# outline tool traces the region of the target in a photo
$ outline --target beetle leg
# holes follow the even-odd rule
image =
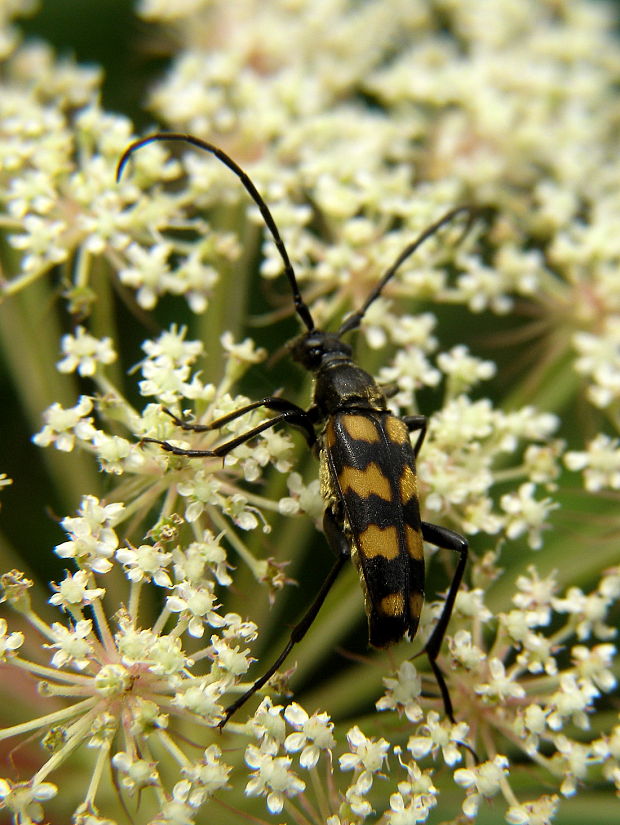
[[[390,382],[386,384],[382,383],[378,384],[379,388],[386,398],[393,398],[399,391],[399,387],[397,382]]]
[[[417,440],[413,447],[414,458],[417,458],[419,452],[426,435],[428,417],[421,415],[409,415],[411,416],[406,416],[402,419],[410,432],[419,432]]]
[[[459,559],[444,604],[440,617],[422,653],[426,653],[432,670],[440,690],[446,713],[452,722],[455,722],[452,703],[444,677],[436,661],[449,623],[458,591],[464,575],[468,554],[468,543],[464,538],[455,532],[440,526],[422,522],[421,526],[423,538],[428,542],[441,548],[453,550],[459,553]]]
[[[306,411],[292,402],[277,396],[269,396],[260,400],[239,408],[214,420],[207,424],[198,424],[190,422],[177,416],[167,408],[163,406],[163,411],[172,418],[176,426],[182,429],[197,432],[202,432],[216,430],[239,417],[260,407],[282,412],[287,411],[295,411],[301,415],[305,414]]]
[[[154,443],[159,445],[162,449],[175,455],[191,457],[224,457],[235,448],[274,426],[281,423],[288,423],[301,429],[310,448],[314,445],[316,438],[312,422],[305,410],[292,405],[288,409],[250,430],[211,450],[196,450],[177,447],[168,442],[153,438],[145,437],[141,439],[142,443]],[[195,425],[205,430],[216,429],[214,425],[221,426],[238,416],[259,406],[258,404],[253,404],[218,419],[210,425]],[[184,429],[195,429],[193,425],[186,425]]]
[[[344,534],[334,518],[330,510],[326,510],[324,518],[324,529],[329,542],[333,549],[336,543],[338,558],[328,574],[310,607],[299,622],[293,628],[288,642],[278,657],[268,669],[245,693],[229,706],[225,710],[223,718],[217,726],[222,729],[234,713],[255,693],[262,688],[280,667],[294,646],[303,638],[314,621],[328,593],[336,579],[341,569],[350,557],[350,550]]]

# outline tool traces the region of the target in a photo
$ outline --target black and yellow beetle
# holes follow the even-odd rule
[[[275,412],[274,417],[211,450],[182,449],[164,441],[145,438],[173,454],[194,457],[221,457],[269,428],[285,423],[300,429],[319,457],[321,491],[325,504],[323,527],[327,540],[337,559],[310,607],[292,631],[287,645],[269,669],[238,699],[226,709],[220,727],[268,681],[307,632],[344,564],[351,558],[357,567],[364,593],[370,644],[381,649],[408,636],[411,640],[416,632],[423,604],[425,583],[423,541],[458,552],[459,558],[439,619],[424,649],[441,692],[446,713],[454,722],[453,707],[445,680],[436,662],[466,565],[468,550],[466,539],[451,530],[421,520],[417,491],[416,460],[426,434],[427,418],[421,415],[396,418],[387,408],[386,395],[371,376],[353,362],[351,347],[342,340],[343,335],[358,327],[368,309],[405,260],[442,227],[462,213],[473,214],[471,206],[456,207],[426,229],[399,254],[360,309],[347,317],[335,334],[317,329],[299,290],[294,270],[271,212],[249,176],[220,148],[196,137],[178,133],[155,133],[129,145],[118,164],[117,179],[132,152],[153,141],[181,141],[213,154],[237,176],[258,207],[280,255],[292,292],[295,310],[307,330],[291,344],[291,356],[314,375],[313,405],[307,410],[281,397],[268,396],[204,425],[192,424],[172,416],[179,427],[198,432],[217,429],[260,406]],[[412,446],[410,432],[418,435]]]

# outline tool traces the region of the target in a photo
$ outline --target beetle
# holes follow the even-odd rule
[[[154,141],[182,142],[212,154],[236,175],[258,208],[279,252],[291,290],[295,312],[306,329],[290,346],[291,357],[314,376],[313,404],[307,410],[279,396],[267,396],[204,425],[191,423],[170,414],[180,428],[197,432],[215,430],[261,406],[275,415],[250,430],[210,450],[184,449],[154,438],[144,438],[172,454],[190,457],[221,457],[270,428],[286,423],[302,431],[307,443],[318,455],[321,494],[325,503],[323,531],[336,560],[309,608],[292,630],[288,642],[276,660],[248,690],[225,709],[220,728],[273,676],[293,648],[307,633],[343,566],[351,559],[358,570],[368,620],[369,644],[380,649],[416,634],[424,599],[425,575],[423,541],[458,553],[458,559],[439,619],[424,649],[441,693],[446,714],[454,723],[454,711],[448,688],[437,660],[467,563],[468,544],[465,538],[450,529],[421,520],[417,487],[416,461],[427,431],[427,418],[423,415],[396,417],[388,409],[386,392],[353,359],[351,347],[342,337],[359,327],[367,311],[404,262],[430,237],[465,212],[469,223],[476,210],[470,206],[456,206],[430,225],[397,256],[359,310],[348,315],[335,333],[318,329],[302,296],[290,258],[270,210],[247,173],[222,149],[196,136],[173,132],[157,132],[129,144],[117,166],[117,181],[132,153]],[[417,434],[413,444],[410,434]]]

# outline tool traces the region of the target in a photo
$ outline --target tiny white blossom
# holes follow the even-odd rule
[[[600,644],[590,649],[583,645],[576,645],[570,651],[579,676],[583,680],[590,681],[599,689],[604,692],[610,692],[616,687],[617,681],[612,669],[614,657],[617,651],[615,646],[611,644]]]
[[[355,770],[354,784],[350,788],[351,793],[358,797],[360,805],[365,809],[368,804],[362,797],[369,791],[373,783],[373,775],[380,773],[385,763],[390,746],[389,742],[383,738],[376,740],[365,736],[357,725],[347,731],[347,740],[351,750],[339,757],[340,770],[344,771]]]
[[[549,498],[538,500],[534,498],[536,488],[533,483],[529,482],[521,485],[517,494],[507,494],[501,497],[501,506],[508,516],[506,531],[509,538],[516,538],[524,534],[528,535],[528,543],[532,549],[539,549],[542,545],[541,531],[547,527],[548,514],[559,506]]]
[[[152,309],[156,304],[158,297],[166,291],[166,279],[170,274],[168,261],[172,251],[171,245],[164,242],[158,243],[147,249],[134,242],[126,250],[126,255],[130,265],[122,268],[118,273],[121,281],[126,285],[137,289],[137,301],[143,309]]]
[[[528,628],[540,625],[544,626],[549,624],[551,613],[553,598],[557,590],[557,584],[555,571],[545,578],[540,578],[539,574],[534,566],[530,565],[527,569],[528,575],[517,576],[516,585],[518,592],[513,595],[512,600],[517,607],[525,611],[525,617]]]
[[[63,667],[68,663],[73,663],[77,669],[83,670],[89,665],[93,650],[92,642],[89,638],[92,631],[92,622],[88,620],[79,620],[73,628],[68,628],[58,623],[52,623],[52,633],[55,641],[47,647],[58,649],[52,658],[52,665],[59,668]]]
[[[465,346],[460,345],[454,347],[450,352],[438,354],[437,362],[442,371],[450,377],[450,391],[453,396],[457,396],[462,393],[468,392],[471,388],[481,381],[487,380],[494,376],[496,370],[495,363],[488,361],[483,361],[471,355]]]
[[[497,754],[492,761],[484,762],[470,768],[459,768],[454,773],[454,781],[467,790],[467,796],[462,806],[463,812],[467,817],[472,819],[476,816],[480,804],[483,798],[491,798],[499,792],[502,780],[508,775],[509,762],[507,757]]]
[[[12,814],[15,822],[20,823],[42,822],[44,816],[42,803],[55,797],[58,791],[57,785],[47,782],[19,782],[13,783],[6,779],[0,777],[0,809],[4,808]]]
[[[112,764],[120,774],[120,784],[130,795],[139,792],[144,788],[150,785],[155,785],[159,784],[159,776],[156,763],[137,758],[133,758],[126,752],[119,751],[112,758]]]
[[[397,710],[404,713],[410,722],[419,722],[423,717],[423,711],[419,703],[422,690],[421,678],[412,662],[405,659],[401,664],[395,678],[384,677],[383,682],[386,688],[386,694],[376,702],[377,710]]]
[[[252,340],[248,338],[239,343],[235,343],[231,332],[225,332],[220,339],[221,343],[226,352],[233,358],[243,363],[250,364],[258,363],[264,359],[266,354],[265,350],[261,348],[257,348]]]
[[[222,754],[220,747],[214,744],[205,749],[199,761],[182,769],[183,774],[192,784],[194,792],[200,794],[200,804],[206,798],[211,796],[217,791],[227,786],[230,772],[233,769],[221,760]]]
[[[556,794],[548,796],[543,796],[536,800],[523,802],[517,805],[512,805],[508,810],[505,817],[509,825],[551,825],[554,819],[558,808],[559,798]]]
[[[297,796],[305,790],[305,783],[290,770],[291,759],[284,757],[275,757],[268,753],[263,752],[254,745],[248,745],[245,754],[245,761],[254,772],[246,786],[245,793],[250,796],[267,796],[267,809],[272,813],[279,814],[283,809],[285,798]]]
[[[8,629],[8,624],[5,618],[0,618],[0,661],[6,662],[12,656],[16,653],[23,644],[24,640],[24,634],[20,632],[7,633]]]
[[[100,588],[92,587],[93,581],[92,577],[86,570],[81,570],[73,574],[67,573],[65,579],[58,585],[52,582],[52,587],[57,591],[49,600],[51,604],[62,607],[66,610],[76,607],[88,605],[93,603],[93,601],[101,599],[105,593],[105,588]]]
[[[297,732],[288,735],[284,742],[285,749],[290,753],[301,752],[299,760],[301,767],[308,769],[315,767],[317,763],[322,750],[329,751],[335,746],[336,742],[333,736],[333,725],[327,713],[314,713],[311,717],[298,703],[292,703],[285,709],[284,714],[285,719]]]
[[[162,587],[172,587],[172,582],[166,568],[172,557],[171,553],[164,552],[156,546],[143,544],[136,548],[129,547],[121,548],[116,551],[116,558],[124,566],[128,579],[133,582],[150,581]]]
[[[187,330],[185,326],[179,327],[173,323],[168,330],[164,330],[157,339],[145,341],[142,346],[149,359],[158,365],[174,368],[191,366],[203,352],[204,347],[201,341],[191,340],[186,340]]]
[[[196,679],[187,684],[175,694],[173,701],[176,706],[186,709],[204,719],[209,719],[215,721],[221,719],[222,709],[219,700],[225,687],[219,681],[210,683],[205,680]]]
[[[62,558],[73,558],[80,564],[86,566],[93,572],[104,573],[112,569],[110,560],[118,546],[118,538],[113,528],[124,513],[124,505],[120,503],[103,505],[93,496],[84,496],[77,517],[67,517],[62,520],[61,524],[71,537],[68,541],[56,546],[56,553]]]
[[[564,459],[566,466],[571,470],[583,470],[586,489],[592,492],[608,489],[616,490],[620,488],[620,439],[610,437],[605,434],[601,433],[588,443],[587,450],[582,452],[570,451],[565,454]]]
[[[68,373],[76,371],[83,377],[94,375],[99,365],[105,365],[113,363],[116,359],[116,355],[109,337],[98,339],[88,333],[83,326],[78,326],[74,335],[69,334],[62,337],[61,345],[64,356],[57,366],[60,372]]]
[[[282,717],[283,705],[273,705],[270,697],[265,697],[257,709],[251,721],[251,728],[254,736],[261,741],[261,750],[270,752],[274,754],[278,752],[280,746],[284,743],[286,735],[286,726],[285,721]]]
[[[173,613],[180,613],[181,617],[187,624],[189,634],[199,639],[204,635],[205,622],[214,627],[221,627],[225,622],[216,611],[217,606],[215,596],[209,582],[201,585],[191,585],[187,582],[182,582],[174,586],[173,594],[168,596],[166,600],[167,608]]]
[[[93,408],[93,401],[88,396],[81,396],[78,402],[73,408],[65,409],[58,403],[52,404],[43,414],[45,425],[42,430],[33,437],[33,442],[39,446],[44,447],[53,444],[58,450],[66,452],[72,451],[77,440],[86,442],[90,441],[96,432],[92,419],[89,415]]]
[[[475,692],[479,695],[483,696],[485,700],[491,703],[503,703],[512,698],[515,699],[522,698],[525,694],[525,690],[520,684],[515,681],[515,677],[505,673],[505,667],[502,661],[494,657],[488,662],[489,674],[489,681],[475,686]]]
[[[428,711],[426,722],[421,728],[418,734],[409,738],[407,747],[415,759],[420,759],[429,754],[436,758],[440,748],[444,761],[450,766],[462,760],[462,756],[459,747],[464,741],[468,734],[468,724],[461,722],[454,724],[448,719],[441,719],[439,714],[435,711]]]
[[[485,653],[477,646],[473,642],[470,631],[460,630],[449,640],[449,648],[452,656],[461,666],[467,670],[476,670],[485,659]]]

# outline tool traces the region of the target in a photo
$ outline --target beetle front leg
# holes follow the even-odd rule
[[[314,445],[316,438],[312,422],[306,411],[300,408],[292,407],[233,439],[210,450],[187,449],[174,446],[169,442],[149,437],[143,437],[140,442],[157,444],[164,450],[174,455],[196,458],[201,457],[215,457],[222,458],[238,446],[245,443],[261,433],[281,423],[289,423],[302,431],[310,448]],[[218,420],[221,424],[234,418],[236,414],[230,414]],[[248,408],[244,408],[243,412],[255,408],[251,404]],[[195,429],[191,425],[184,429]],[[212,429],[209,425],[204,429]]]

